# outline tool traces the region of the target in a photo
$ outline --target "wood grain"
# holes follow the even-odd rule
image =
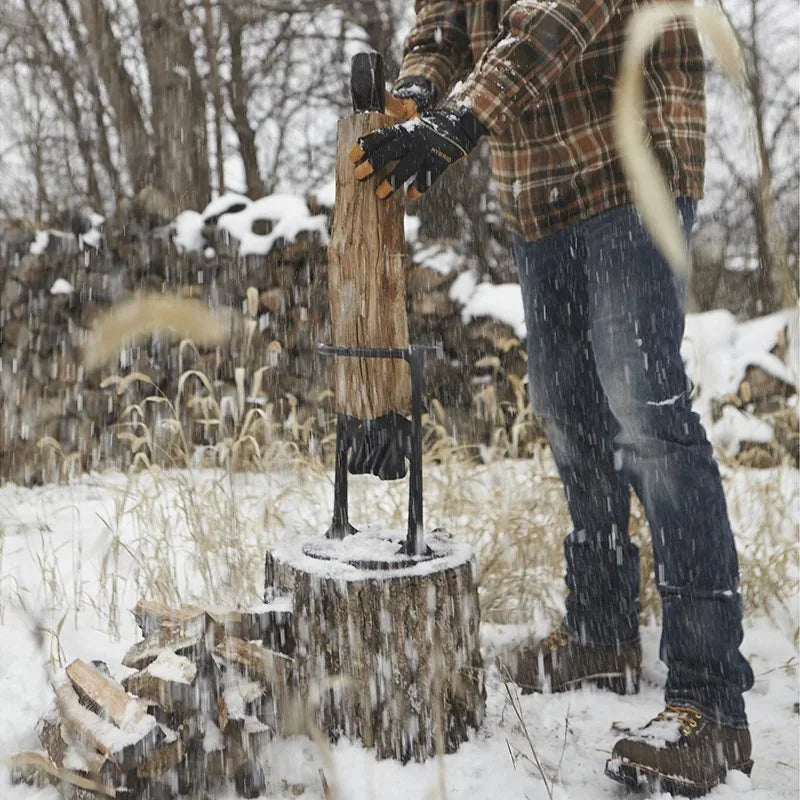
[[[357,137],[397,121],[391,117],[378,113],[361,113],[339,121],[337,138],[336,198],[331,239],[328,250],[329,264],[328,283],[333,345],[342,346],[379,347],[407,347],[409,343],[406,309],[406,259],[402,191],[383,201],[375,196],[376,178],[360,182],[355,180],[349,153]],[[336,409],[362,420],[376,419],[392,411],[407,415],[410,411],[410,371],[404,360],[336,358],[334,366]]]

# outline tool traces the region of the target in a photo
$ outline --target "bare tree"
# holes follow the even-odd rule
[[[722,301],[746,303],[745,314],[751,315],[789,306],[797,301],[797,276],[798,252],[796,213],[800,174],[796,153],[800,99],[797,80],[800,75],[794,20],[796,9],[790,0],[765,3],[754,0],[727,0],[720,6],[739,33],[746,60],[747,74],[744,93],[740,97],[713,72],[709,77],[709,147],[708,198],[701,224],[707,231],[716,231],[717,247],[704,249],[703,264],[692,283],[701,309]],[[736,278],[724,269],[735,253],[743,270]],[[734,299],[725,284],[738,284],[740,298]]]

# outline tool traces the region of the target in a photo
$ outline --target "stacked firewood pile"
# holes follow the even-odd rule
[[[148,460],[182,464],[165,441],[172,430],[160,425],[168,411],[163,403],[142,403],[150,395],[175,399],[184,438],[190,447],[212,447],[239,430],[248,411],[257,410],[282,437],[288,420],[299,445],[312,439],[318,443],[333,431],[330,410],[330,360],[318,358],[316,344],[329,340],[326,241],[319,229],[297,231],[292,241],[277,237],[267,254],[241,254],[238,240],[223,228],[218,212],[204,217],[200,249],[184,250],[176,241],[176,227],[170,220],[134,209],[129,216],[107,221],[91,243],[69,232],[35,230],[33,226],[0,227],[0,481],[28,484],[55,481],[87,469],[129,466],[135,454],[119,432],[150,433],[153,444],[145,454]],[[488,442],[516,403],[509,375],[520,381],[525,373],[524,349],[508,326],[485,317],[465,323],[450,289],[467,262],[444,242],[421,248],[408,271],[408,313],[413,342],[442,345],[443,359],[429,363],[426,393],[447,416],[439,421],[462,442]],[[166,292],[201,299],[219,311],[230,325],[230,342],[221,349],[197,352],[191,345],[160,336],[125,350],[117,362],[93,374],[83,370],[81,349],[95,318],[135,291]],[[111,375],[126,376],[138,373],[152,381],[130,380],[123,385],[105,382]],[[272,222],[255,219],[252,233],[266,235]],[[310,221],[328,210],[309,201]],[[143,418],[132,418],[125,409],[141,407]],[[180,380],[190,370],[196,371],[189,380]]]
[[[241,797],[257,797],[266,786],[267,746],[274,735],[286,733],[293,723],[289,712],[292,663],[291,612],[278,602],[251,612],[212,612],[188,605],[177,610],[142,600],[133,611],[144,638],[129,650],[122,663],[136,671],[118,683],[102,662],[73,661],[54,683],[55,702],[36,727],[44,751],[21,753],[12,758],[12,777],[18,782],[56,785],[66,800],[92,800],[103,797],[157,800],[181,796],[198,800],[215,797],[224,783],[232,781]]]

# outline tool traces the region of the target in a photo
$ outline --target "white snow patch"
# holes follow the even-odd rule
[[[468,270],[458,275],[451,287],[449,293],[449,297],[456,302],[464,306],[468,303],[474,292],[477,285],[477,277],[474,271]]]
[[[71,294],[74,290],[73,286],[68,281],[63,278],[57,278],[52,285],[50,289],[50,295]]]
[[[167,650],[162,650],[157,657],[147,668],[147,672],[155,678],[175,683],[190,685],[196,676],[197,668],[195,664],[187,658]]]
[[[45,251],[49,243],[50,235],[48,231],[38,231],[33,242],[30,244],[29,252],[34,255],[39,255]]]
[[[319,204],[328,208],[333,208],[335,204],[336,191],[335,176],[331,178],[310,192]]]
[[[406,214],[404,218],[404,230],[407,243],[412,244],[418,240],[419,232],[421,225],[421,219],[417,216]]]
[[[511,327],[519,338],[525,337],[526,329],[521,289],[519,284],[499,284],[481,283],[476,286],[472,295],[462,309],[462,320],[466,323],[474,318],[486,316],[495,318]]]
[[[748,366],[757,366],[790,385],[796,385],[795,372],[770,351],[775,347],[781,332],[788,326],[791,332],[796,311],[787,310],[738,324],[733,314],[725,310],[715,310],[699,314],[687,315],[684,339],[681,350],[687,373],[695,388],[693,408],[701,417],[707,429],[711,427],[711,399],[737,393]]]
[[[446,245],[434,244],[420,250],[413,255],[413,262],[430,268],[443,275],[448,275],[454,272],[460,271],[463,265],[464,259],[457,251]]]
[[[89,247],[96,249],[100,249],[102,242],[102,235],[100,231],[95,228],[91,228],[90,230],[80,236],[80,245],[82,248]]]
[[[202,233],[204,225],[203,216],[196,211],[190,210],[185,210],[176,217],[173,224],[175,229],[173,240],[175,244],[181,251],[188,252],[193,252],[201,250],[204,246],[204,241]]]
[[[712,426],[709,432],[711,440],[729,455],[734,456],[738,453],[742,442],[768,443],[773,437],[773,427],[768,422],[753,415],[739,410],[732,406],[727,405],[722,408],[722,415]]]
[[[246,209],[234,214],[226,214],[219,219],[218,228],[225,231],[239,241],[239,255],[267,255],[279,237],[292,243],[301,231],[316,232],[327,242],[327,217],[323,215],[311,216],[303,198],[288,194],[274,194],[252,202]],[[261,219],[275,223],[269,234],[257,234],[253,232],[253,224]]]
[[[248,196],[234,192],[227,192],[211,201],[205,208],[201,214],[204,221],[228,212],[230,208],[242,205],[249,206],[252,202]]]

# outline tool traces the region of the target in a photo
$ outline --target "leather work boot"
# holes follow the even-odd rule
[[[582,644],[560,626],[544,639],[535,643],[522,645],[517,651],[510,654],[500,666],[502,672],[506,672],[521,689],[523,694],[534,692],[562,692],[588,684],[607,689],[622,695],[639,693],[642,655],[640,643],[608,647],[591,647]]]
[[[749,775],[753,765],[751,758],[751,738],[748,730],[723,726],[706,719],[694,709],[667,705],[666,709],[637,732],[617,742],[606,765],[606,775],[631,787],[637,787],[643,784],[654,790],[689,797],[700,797],[724,780],[728,770],[738,770]]]

